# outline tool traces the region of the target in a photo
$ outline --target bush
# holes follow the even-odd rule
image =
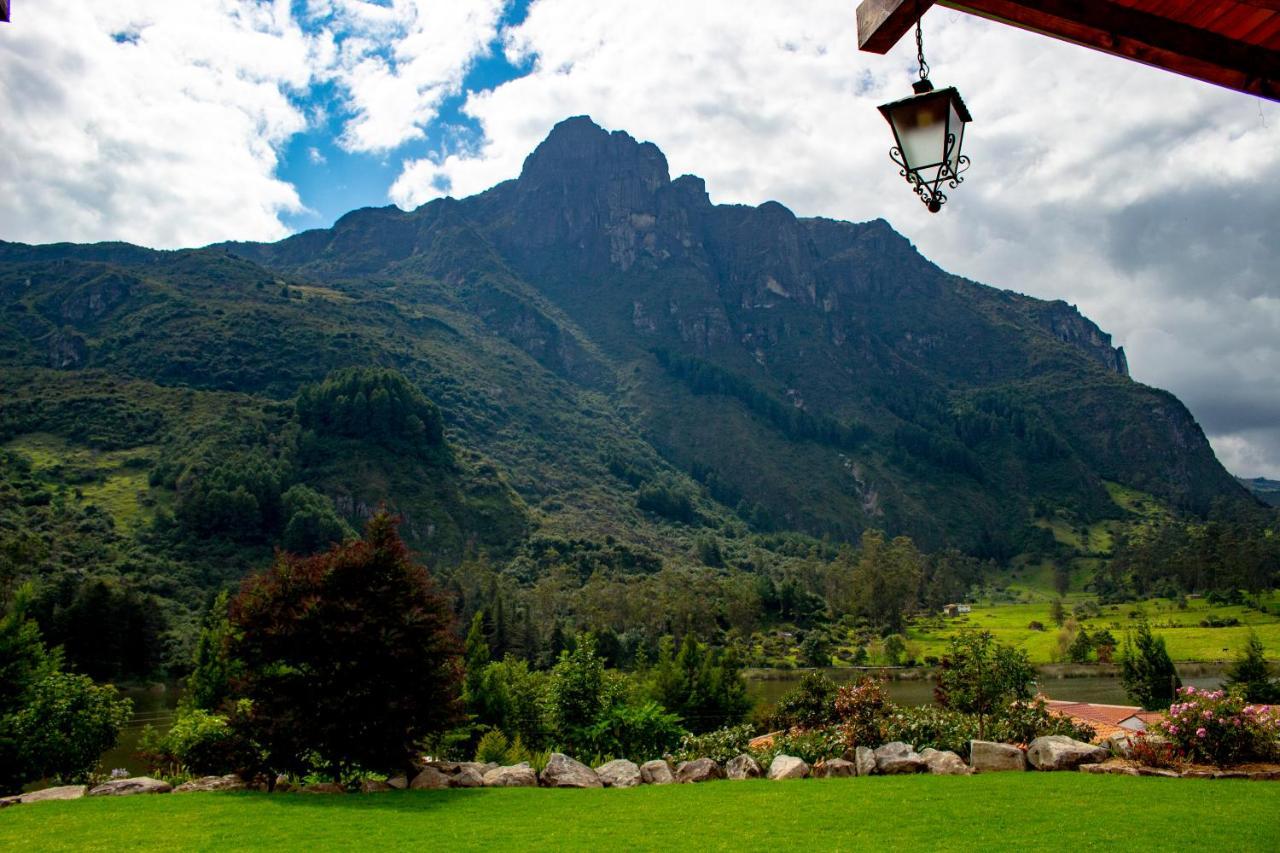
[[[651,701],[640,704],[616,704],[609,707],[585,733],[585,751],[601,755],[627,758],[641,762],[664,755],[679,744],[687,732],[680,724],[678,716],[667,712],[657,703]]]
[[[835,683],[821,672],[810,672],[803,675],[798,686],[784,694],[766,723],[770,729],[810,728],[836,722],[835,700],[837,691]]]
[[[1191,760],[1223,766],[1254,760],[1267,760],[1277,756],[1277,741],[1280,737],[1280,707],[1250,704],[1239,694],[1221,690],[1207,691],[1188,686],[1178,690],[1178,701],[1171,705],[1167,719],[1162,725],[1164,732],[1184,756]]]
[[[487,763],[492,762],[501,764],[505,762],[511,749],[510,742],[504,733],[498,730],[490,730],[481,737],[476,748],[475,761],[481,763]]]
[[[33,686],[26,706],[12,717],[11,728],[14,738],[21,748],[29,778],[52,777],[68,783],[86,781],[96,766],[102,753],[115,745],[120,730],[128,720],[132,706],[130,700],[120,697],[113,685],[96,685],[88,676],[55,672],[44,677]]]
[[[897,707],[884,717],[881,730],[882,742],[901,741],[921,750],[927,747],[955,752],[962,756],[968,756],[968,742],[978,737],[977,717],[937,706],[918,706],[914,707]]]
[[[852,749],[859,745],[874,747],[883,744],[882,718],[888,703],[885,695],[883,681],[864,676],[855,684],[839,688],[835,702],[835,710],[841,726],[846,749]]]
[[[993,715],[988,733],[990,739],[1008,743],[1029,743],[1039,736],[1062,735],[1090,743],[1096,735],[1096,731],[1086,724],[1077,723],[1070,718],[1050,711],[1042,698],[1038,697],[1033,700],[1013,702]]]
[[[1147,732],[1137,732],[1130,742],[1130,748],[1128,758],[1142,765],[1160,768],[1174,768],[1182,766],[1186,763],[1176,745],[1172,742],[1160,737],[1150,737]]]
[[[726,727],[700,735],[686,735],[681,741],[673,756],[676,761],[683,761],[706,757],[722,763],[746,751],[749,743],[753,736],[753,728],[748,724]]]
[[[757,754],[762,765],[766,767],[776,755],[783,754],[798,757],[812,765],[819,761],[841,756],[846,752],[844,736],[840,727],[830,725],[822,727],[787,733],[775,737],[771,745]]]

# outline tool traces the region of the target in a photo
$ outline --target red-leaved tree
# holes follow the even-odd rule
[[[265,751],[265,771],[303,773],[319,767],[340,779],[354,770],[396,772],[408,769],[418,741],[445,729],[457,720],[460,662],[451,609],[423,567],[415,563],[397,532],[398,520],[383,510],[369,520],[363,541],[351,541],[307,558],[280,552],[268,571],[249,578],[231,604],[230,656],[243,663],[231,693],[252,703],[234,716],[237,727]]]

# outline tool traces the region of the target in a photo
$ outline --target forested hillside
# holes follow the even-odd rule
[[[712,205],[698,177],[671,178],[659,150],[580,118],[561,123],[527,160],[520,178],[468,199],[438,199],[412,212],[369,208],[275,244],[231,244],[166,253],[119,244],[30,246],[0,242],[0,575],[5,586],[35,582],[35,612],[49,640],[97,677],[140,677],[187,666],[196,622],[212,595],[269,562],[275,547],[306,554],[349,536],[383,503],[404,517],[404,537],[447,582],[463,625],[484,609],[503,650],[546,659],[573,629],[608,629],[624,656],[668,633],[747,638],[764,626],[841,621],[894,631],[905,612],[965,596],[1015,570],[1047,571],[1061,588],[1106,579],[1100,594],[1122,596],[1158,586],[1262,589],[1276,582],[1275,516],[1221,467],[1191,414],[1172,395],[1130,380],[1123,351],[1072,307],[970,282],[936,268],[886,223],[801,219],[774,202],[755,207]],[[1214,572],[1165,571],[1151,561],[1199,548]]]

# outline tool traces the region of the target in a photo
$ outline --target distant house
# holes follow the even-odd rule
[[[945,615],[949,617],[953,617],[971,612],[971,605],[962,603],[946,604],[943,609]]]
[[[1096,730],[1096,741],[1100,742],[1117,733],[1130,733],[1146,731],[1148,727],[1157,723],[1164,717],[1164,713],[1148,711],[1136,706],[1128,706],[1055,700],[1043,697],[1049,710],[1090,726]]]

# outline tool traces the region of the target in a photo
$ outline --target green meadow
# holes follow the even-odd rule
[[[491,789],[401,792],[374,795],[240,794],[187,794],[94,799],[13,807],[0,812],[0,850],[38,849],[45,851],[139,850],[558,850],[998,850],[1197,850],[1272,851],[1280,847],[1280,784],[1099,776],[1072,773],[959,776],[878,777],[777,783],[764,780],[608,790]]]

